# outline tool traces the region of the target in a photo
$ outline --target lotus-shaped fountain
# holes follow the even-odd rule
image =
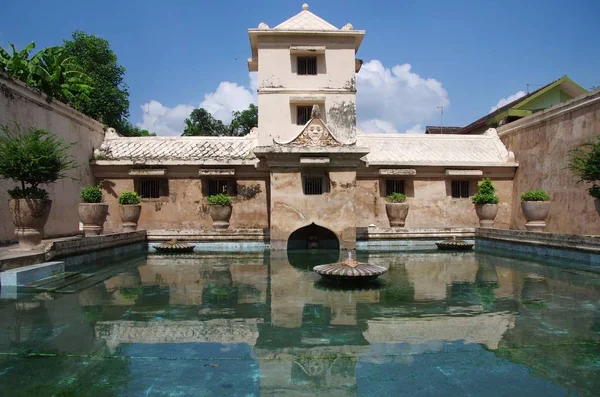
[[[473,248],[474,244],[468,243],[462,240],[458,239],[454,235],[454,237],[448,239],[441,242],[436,243],[439,250],[463,251],[467,251]]]
[[[189,253],[194,251],[195,245],[180,242],[176,240],[170,240],[170,241],[154,246],[154,248],[157,252],[164,253]]]
[[[348,252],[348,258],[344,261],[331,264],[320,265],[313,268],[313,271],[327,279],[346,281],[363,281],[372,280],[385,273],[388,269],[382,266],[375,265],[371,264],[361,263],[354,259],[351,252]]]

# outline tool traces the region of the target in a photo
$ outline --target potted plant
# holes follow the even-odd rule
[[[498,205],[499,199],[495,193],[495,188],[492,182],[489,178],[485,178],[480,182],[478,184],[478,188],[477,193],[473,196],[472,201],[475,206],[476,212],[479,219],[480,227],[492,228],[494,224],[494,221],[498,211]]]
[[[521,207],[527,222],[525,226],[527,230],[541,232],[546,226],[545,220],[548,215],[550,207],[550,196],[543,190],[530,190],[521,194]]]
[[[22,134],[19,124],[15,124],[15,128],[11,130],[6,126],[0,126],[0,176],[17,182],[20,186],[9,190],[9,209],[15,229],[15,233],[21,249],[30,249],[40,244],[43,237],[43,230],[49,216],[52,203],[46,190],[40,188],[39,184],[49,184],[66,177],[66,172],[77,167],[76,163],[68,153],[72,145],[64,142],[51,132],[41,129],[32,128]]]
[[[108,205],[103,202],[103,196],[101,188],[103,182],[101,181],[96,185],[92,185],[82,188],[80,196],[83,202],[79,204],[78,208],[80,219],[83,225],[84,236],[88,237],[102,234],[103,230],[103,226],[108,213]]]
[[[123,191],[120,195],[118,199],[120,214],[123,226],[123,231],[126,232],[135,231],[138,225],[138,221],[141,213],[141,197],[137,193],[128,191]]]
[[[224,193],[219,194],[207,196],[207,201],[209,205],[209,212],[213,222],[213,227],[216,229],[227,229],[229,226],[229,222],[232,212],[232,200],[230,196]]]
[[[569,167],[579,179],[578,182],[593,183],[592,187],[588,188],[588,192],[595,200],[595,206],[596,210],[600,215],[600,185],[596,183],[600,180],[600,135],[598,135],[596,141],[592,141],[584,143],[571,152],[571,160],[569,164]]]
[[[385,197],[386,201],[386,213],[391,227],[404,227],[409,208],[409,204],[406,201],[406,195],[401,193],[393,193]]]

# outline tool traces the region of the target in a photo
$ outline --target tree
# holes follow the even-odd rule
[[[227,125],[216,119],[206,110],[202,108],[194,109],[190,115],[185,121],[185,128],[182,136],[243,136],[248,134],[253,128],[258,126],[258,108],[255,104],[250,104],[247,110],[233,112],[233,119],[231,124]]]
[[[72,35],[72,40],[64,40],[64,47],[67,54],[74,58],[74,62],[91,78],[94,90],[90,94],[89,102],[79,101],[73,101],[72,105],[78,110],[87,115],[102,122],[110,127],[119,128],[129,115],[129,97],[128,88],[124,81],[125,68],[118,64],[116,55],[111,49],[108,41],[93,35],[89,35],[81,31],[75,31]]]
[[[230,125],[229,130],[233,136],[243,136],[249,134],[252,129],[253,128],[258,126],[258,108],[255,104],[250,104],[248,109],[241,111],[237,111],[233,113],[233,119]]]
[[[143,129],[137,126],[133,126],[131,122],[127,120],[123,120],[120,125],[115,128],[120,134],[129,137],[157,136],[156,134],[145,129]]]
[[[185,121],[185,127],[182,136],[224,136],[228,135],[228,129],[221,121],[216,119],[206,110],[202,108],[198,108],[193,110],[190,115]]]

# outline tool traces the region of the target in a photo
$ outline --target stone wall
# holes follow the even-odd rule
[[[79,164],[79,168],[68,173],[69,178],[61,180],[54,184],[43,188],[47,189],[53,202],[51,213],[45,229],[45,236],[50,237],[76,234],[79,230],[79,220],[77,205],[80,201],[79,196],[81,187],[93,182],[89,161],[95,148],[100,146],[104,136],[103,125],[88,117],[57,101],[47,102],[45,97],[27,88],[21,83],[0,78],[0,126],[18,122],[23,130],[33,127],[45,129],[54,133],[67,142],[74,143],[71,153]],[[15,240],[14,235],[14,228],[9,215],[7,190],[17,186],[13,181],[1,180],[0,186],[0,244]]]
[[[305,195],[303,191],[302,170],[295,168],[286,168],[284,169],[273,169],[271,175],[271,230],[270,237],[272,250],[286,249],[289,236],[298,229],[313,224],[326,228],[335,233],[339,241],[341,249],[351,249],[355,248],[356,230],[356,212],[354,203],[356,182],[356,171],[352,169],[329,169],[326,177],[329,183],[329,190],[320,195]]]
[[[202,179],[198,178],[168,178],[168,196],[155,199],[143,199],[139,228],[150,230],[203,230],[212,229],[212,223],[203,194]],[[267,182],[263,179],[236,179],[238,193],[233,198],[233,209],[230,225],[231,229],[268,228]],[[105,224],[105,231],[112,232],[117,232],[122,230],[117,199],[119,194],[125,190],[134,191],[134,179],[104,178],[103,183],[105,201],[109,204],[109,215]]]
[[[478,226],[478,219],[471,198],[452,198],[451,191],[451,180],[443,177],[420,178],[413,177],[405,179],[405,191],[409,205],[409,210],[405,227],[410,229],[421,228],[474,227]],[[357,227],[366,227],[372,224],[384,228],[390,227],[385,208],[385,179],[374,177],[367,178],[361,177],[357,182],[356,198],[357,214]],[[502,228],[508,228],[510,223],[512,198],[512,180],[508,178],[492,178],[500,201],[495,227]],[[478,179],[471,179],[469,189],[472,196],[476,191],[476,186]]]
[[[520,209],[520,193],[530,189],[545,189],[552,198],[550,213],[547,221],[548,225],[545,231],[557,233],[576,234],[600,234],[600,226],[592,197],[586,191],[589,185],[579,183],[571,171],[567,169],[570,157],[569,152],[582,143],[593,139],[600,134],[600,89],[596,91],[498,128],[498,132],[507,149],[514,152],[519,165],[514,181],[514,190],[512,202],[512,216],[510,224],[511,229],[524,229],[525,220]]]

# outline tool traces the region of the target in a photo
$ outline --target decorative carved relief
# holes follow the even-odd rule
[[[296,138],[289,142],[283,143],[275,141],[275,144],[289,146],[307,146],[316,147],[337,146],[341,146],[342,144],[334,138],[326,125],[321,119],[321,114],[319,105],[314,105],[312,110],[311,119],[302,131]]]

